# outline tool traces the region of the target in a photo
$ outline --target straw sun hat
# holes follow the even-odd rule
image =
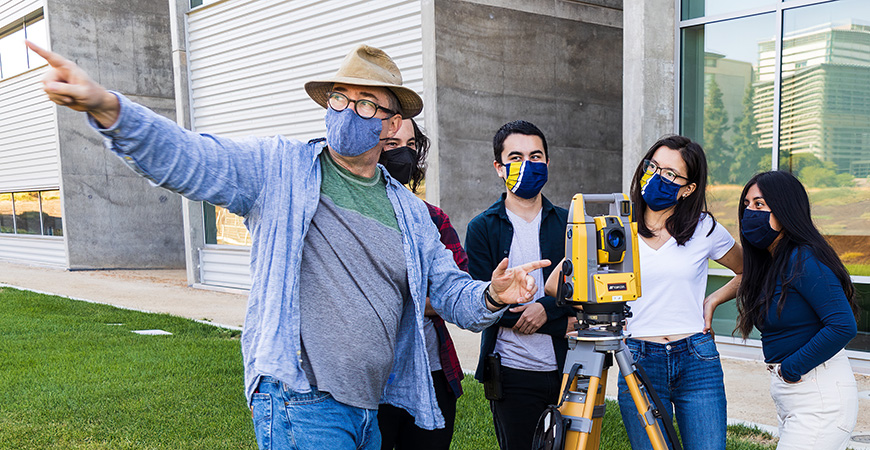
[[[330,79],[309,81],[305,85],[306,92],[313,100],[325,108],[327,107],[327,96],[335,83],[387,88],[392,91],[399,101],[402,118],[411,118],[419,114],[423,106],[422,100],[418,94],[412,90],[402,86],[402,77],[398,68],[391,58],[380,49],[366,45],[359,45],[346,56],[336,74]]]

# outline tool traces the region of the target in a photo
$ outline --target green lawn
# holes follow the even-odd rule
[[[0,287],[0,366],[0,449],[257,449],[250,418],[243,394],[239,333],[167,315],[142,313]],[[497,449],[490,413],[480,385],[469,376],[462,382],[466,393],[459,400],[453,449]],[[602,449],[629,449],[616,403],[608,403]],[[757,431],[730,427],[729,450],[742,450],[774,448],[751,443],[763,438]],[[172,336],[140,336],[130,330],[159,329],[171,332]]]
[[[243,393],[239,333],[167,315],[147,314],[5,288],[0,291],[0,329],[4,334],[0,340],[0,449],[257,449],[252,426]],[[172,336],[141,336],[130,332],[141,329],[160,329],[171,332]]]

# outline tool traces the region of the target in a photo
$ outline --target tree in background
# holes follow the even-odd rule
[[[838,173],[836,169],[836,164],[830,161],[823,161],[811,153],[799,153],[780,158],[780,169],[791,171],[807,188],[840,187],[854,186],[854,177],[848,173]]]
[[[729,179],[732,183],[743,184],[759,171],[765,160],[769,168],[771,155],[769,150],[760,148],[758,144],[757,127],[754,111],[754,86],[750,83],[745,92],[743,100],[743,115],[733,127],[734,134],[732,142],[734,154],[734,160],[730,167]]]
[[[725,138],[725,133],[729,131],[728,120],[728,115],[725,109],[722,92],[714,77],[707,85],[707,92],[705,96],[703,132],[704,147],[707,157],[709,168],[709,183],[714,184],[725,184],[730,182],[730,168],[735,153]]]

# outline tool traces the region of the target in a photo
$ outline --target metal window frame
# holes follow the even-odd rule
[[[45,234],[43,202],[43,193],[48,191],[59,190],[59,188],[54,189],[43,189],[19,191],[1,192],[0,193],[6,194],[7,193],[11,195],[12,207],[12,215],[13,233],[5,233],[3,234],[19,235],[17,224],[17,211],[16,207],[15,194],[33,192],[37,193],[39,208],[40,234],[20,234],[20,235],[33,237],[34,236],[54,236],[49,234]]]
[[[25,39],[27,39],[27,27],[45,18],[43,8],[39,8],[39,9],[24,16],[0,28],[0,39],[5,38],[14,33],[20,30],[23,30],[25,35]],[[32,68],[30,61],[30,52],[25,47],[25,59],[28,71]],[[2,66],[2,60],[0,60],[0,80],[13,77],[16,74],[5,76],[3,75]]]
[[[784,23],[783,19],[785,11],[804,7],[836,2],[840,0],[783,0],[767,5],[730,12],[690,19],[682,20],[682,0],[675,0],[675,48],[674,61],[676,62],[675,73],[674,111],[675,111],[674,134],[680,134],[682,93],[681,88],[682,73],[681,69],[682,63],[681,56],[683,44],[682,39],[682,33],[683,29],[697,26],[734,20],[765,14],[774,13],[776,22],[773,99],[771,164],[772,170],[779,170],[780,127],[781,123],[781,90],[783,30]]]

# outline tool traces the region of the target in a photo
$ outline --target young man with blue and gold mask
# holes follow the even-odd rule
[[[483,331],[479,364],[475,377],[485,383],[499,445],[503,449],[530,448],[538,419],[547,405],[556,403],[561,379],[560,371],[567,351],[566,330],[571,313],[569,309],[556,306],[555,298],[546,296],[542,287],[534,295],[531,301],[509,309],[497,322]],[[466,249],[469,260],[469,273],[476,279],[487,280],[492,269],[506,258],[510,268],[545,256],[555,262],[564,258],[564,234],[568,211],[552,204],[541,192],[547,180],[549,158],[545,135],[534,125],[525,121],[514,121],[500,127],[493,140],[494,157],[493,166],[506,189],[499,200],[469,223],[466,235]],[[553,269],[546,268],[532,275],[542,277],[539,287]]]

